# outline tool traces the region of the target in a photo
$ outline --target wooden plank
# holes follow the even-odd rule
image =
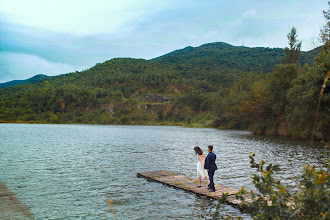
[[[6,185],[1,182],[0,183],[0,213],[1,217],[0,218],[3,220],[7,220],[17,219],[28,220],[35,219],[33,215],[28,209],[25,205],[24,205],[15,197],[14,193],[9,190]]]
[[[202,182],[202,187],[198,187],[198,181],[192,178],[174,173],[174,172],[162,170],[163,171],[153,171],[149,172],[137,173],[137,176],[145,178],[149,180],[159,182],[163,184],[194,193],[205,196],[215,199],[220,199],[223,193],[228,193],[227,203],[232,205],[237,206],[242,202],[236,199],[235,198],[235,194],[239,192],[239,190],[234,188],[222,185],[215,185],[216,192],[212,192],[208,191],[206,182]]]
[[[170,171],[163,170],[159,171],[156,171],[137,173],[137,177],[142,177],[152,181],[156,181],[169,186],[180,189],[200,195],[215,199],[220,199],[224,193],[229,193],[226,200],[227,204],[229,204],[239,208],[242,201],[238,199],[234,195],[240,191],[238,189],[222,185],[215,185],[216,192],[212,192],[208,191],[206,182],[202,182],[202,187],[198,187],[198,182],[196,179],[190,178],[186,176],[180,175]],[[251,195],[247,193],[243,195],[246,202],[252,202]],[[268,205],[271,206],[271,201],[264,197],[267,201]]]

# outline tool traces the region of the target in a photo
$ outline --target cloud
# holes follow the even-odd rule
[[[65,73],[72,72],[80,68],[78,66],[74,66],[66,64],[49,61],[37,56],[29,54],[16,53],[4,52],[0,52],[0,83],[12,80],[17,80],[26,79],[38,74],[57,75]]]
[[[140,0],[141,1],[129,0],[122,1],[108,0],[96,0],[92,1],[82,0],[55,0],[31,0],[27,1],[15,0],[2,0],[1,5],[1,10],[6,22],[52,31],[72,34],[80,36],[95,34],[116,34],[116,32],[124,32],[134,28],[134,23],[147,19],[151,16],[169,7],[169,4],[164,1]]]
[[[62,73],[89,68],[95,64],[117,57],[126,57],[150,59],[187,46],[196,46],[212,42],[225,42],[235,45],[243,45],[253,47],[286,47],[288,42],[286,36],[293,26],[297,28],[298,39],[303,41],[302,46],[303,51],[313,49],[321,26],[324,20],[321,12],[327,8],[327,1],[316,0],[312,2],[308,0],[296,0],[290,1],[280,0],[276,2],[253,0],[248,2],[239,0],[226,1],[222,0],[205,2],[201,0],[188,1],[180,0],[157,1],[145,0],[138,1],[132,0],[119,1],[109,0],[96,0],[92,1],[80,0],[67,1],[35,0],[28,1],[8,0],[1,0],[0,17],[0,48],[1,80],[9,80],[32,76],[39,73],[49,74]],[[26,59],[31,62],[22,62]]]
[[[242,15],[241,17],[244,17],[242,18],[246,17],[250,17],[256,15],[256,10],[247,10],[249,11],[245,11]]]

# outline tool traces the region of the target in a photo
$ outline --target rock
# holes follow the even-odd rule
[[[169,102],[170,100],[170,98],[168,97],[164,97],[160,95],[154,94],[148,94],[148,93],[144,95],[141,97],[136,98],[141,101],[157,102],[160,103],[165,102]]]

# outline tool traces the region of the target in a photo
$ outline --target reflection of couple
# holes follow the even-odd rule
[[[198,146],[194,147],[198,160],[197,167],[197,175],[199,183],[198,187],[201,187],[201,177],[205,178],[208,184],[208,187],[209,191],[214,192],[215,190],[213,178],[215,170],[217,170],[217,165],[215,164],[216,156],[212,151],[213,150],[213,146],[209,145],[208,148],[208,152],[209,152],[206,158],[205,159],[205,155],[202,150]]]

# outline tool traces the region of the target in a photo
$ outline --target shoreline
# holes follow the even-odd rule
[[[57,123],[45,122],[27,121],[29,122],[23,121],[0,121],[0,124],[47,124],[70,125],[146,125],[165,126],[181,126],[185,127],[204,128],[211,128],[220,129],[218,128],[212,127],[208,127],[204,126],[201,124],[194,124],[186,125],[185,123],[177,122],[150,122],[142,123],[138,122],[124,123],[113,123],[109,124],[105,123],[106,124],[94,123]]]
[[[4,183],[0,181],[0,207],[1,219],[7,220],[14,219],[25,219],[30,220],[35,219],[34,215],[31,213],[27,206],[22,203],[15,195]]]
[[[180,122],[148,122],[144,123],[134,122],[121,124],[117,123],[108,124],[88,123],[57,123],[43,122],[27,121],[29,122],[21,121],[0,121],[0,124],[44,124],[65,125],[131,125],[152,126],[180,126],[188,128],[211,128],[221,130],[234,130],[251,132],[251,134],[255,136],[272,137],[277,137],[288,138],[292,140],[298,140],[303,141],[310,142],[310,140],[303,138],[295,137],[287,135],[283,135],[259,134],[249,130],[239,129],[233,129],[222,127],[214,127],[204,126],[201,124],[190,124],[188,125],[184,123]],[[315,140],[322,144],[322,141],[326,142],[329,140]]]

